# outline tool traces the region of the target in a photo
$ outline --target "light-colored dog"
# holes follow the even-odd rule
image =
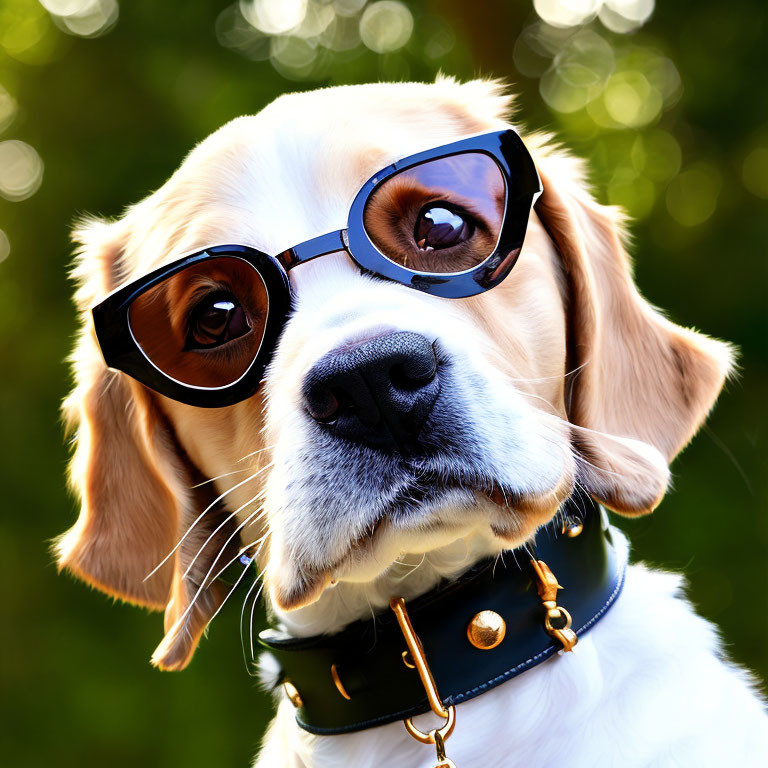
[[[112,289],[186,253],[219,243],[242,243],[272,254],[345,225],[350,201],[369,175],[402,156],[506,125],[511,100],[496,83],[441,80],[434,84],[383,84],[335,88],[282,97],[255,116],[233,120],[198,146],[165,185],[114,222],[86,221],[75,233],[81,246],[76,274],[83,325],[73,360],[77,384],[64,408],[78,439],[70,476],[83,505],[80,518],[56,545],[59,563],[89,583],[127,601],[165,611],[166,633],[152,661],[163,670],[187,666],[202,633],[228,594],[219,582],[207,587],[206,577],[236,520],[238,543],[257,543],[268,598],[277,621],[298,637],[333,631],[386,606],[392,594],[414,597],[490,554],[523,544],[577,488],[622,515],[651,513],[666,492],[669,463],[698,430],[732,366],[729,346],[668,322],[641,297],[633,283],[619,212],[596,204],[586,188],[582,166],[541,135],[524,136],[544,184],[518,264],[502,285],[472,299],[442,300],[363,274],[342,251],[291,271],[294,307],[260,392],[239,404],[208,411],[167,399],[105,366],[95,342],[88,309]],[[747,766],[768,756],[768,724],[746,673],[724,660],[715,630],[681,597],[681,578],[633,565],[620,600],[570,655],[558,656],[458,708],[459,725],[450,741],[450,755],[458,766]],[[484,457],[478,472],[513,492],[507,501],[435,479],[405,515],[393,512],[419,478],[401,461],[342,442],[322,449],[302,401],[302,381],[323,354],[383,330],[413,331],[437,342],[452,364],[440,392]],[[258,761],[258,766],[429,766],[435,754],[411,739],[400,722],[343,736],[314,736],[297,727],[290,702],[282,700]],[[464,457],[455,454],[431,466],[431,478],[449,477]]]

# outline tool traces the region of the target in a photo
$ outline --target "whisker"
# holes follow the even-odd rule
[[[249,588],[244,598],[241,610],[239,627],[240,631],[241,649],[245,666],[248,674],[253,677],[258,676],[251,671],[251,664],[254,660],[254,656],[251,641],[251,656],[250,663],[247,656],[243,633],[243,621],[247,604],[250,597],[254,589],[259,583],[258,575]],[[255,609],[255,605],[261,590],[258,590],[254,599],[254,605],[252,610]]]
[[[747,474],[734,454],[726,444],[713,430],[709,425],[705,424],[703,427],[704,432],[712,439],[715,444],[726,456],[739,474],[745,485],[750,495],[754,495],[753,486]]]
[[[206,626],[210,625],[222,609],[230,597],[236,590],[243,578],[250,568],[252,560],[243,569],[241,573],[228,593],[219,606],[207,622]]]
[[[234,470],[209,479],[203,481],[194,485],[190,486],[191,489],[199,488],[207,484],[215,482],[217,480],[236,474],[249,471],[249,468],[241,468],[243,469]]]
[[[248,674],[253,677],[258,676],[252,673],[246,653],[243,635],[243,619],[246,607],[250,596],[257,584],[262,583],[254,598],[250,615],[250,639],[251,663],[254,659],[253,642],[253,635],[252,631],[254,610],[263,588],[263,583],[262,579],[266,571],[266,566],[256,577],[253,583],[244,597],[240,615],[239,628],[243,658]],[[262,539],[261,543],[251,559],[251,563],[255,563],[264,546],[271,532],[268,531]]]
[[[238,556],[242,557],[251,547],[258,545],[258,549],[253,556],[249,556],[252,561],[259,555],[265,541],[269,534],[267,533],[255,541],[243,546],[238,553]],[[211,580],[211,582],[216,581],[226,571],[228,566],[224,566]]]
[[[254,647],[253,620],[256,606],[264,587],[263,577],[266,571],[266,566],[258,576],[256,584],[260,582],[260,585],[253,600],[249,617],[249,639],[251,659],[253,660],[255,656]]]
[[[202,582],[202,586],[212,583],[215,579],[210,578],[213,571],[219,559],[225,550],[227,546],[240,532],[248,523],[257,518],[264,512],[263,508],[259,508],[253,512],[241,523],[236,527],[220,548],[218,553],[214,559]],[[218,572],[219,575],[225,571],[236,559],[242,555],[242,550],[239,550],[237,554]],[[189,569],[184,573],[184,577],[188,576]]]
[[[392,561],[410,569],[410,570],[401,577],[400,581],[405,581],[408,577],[412,576],[414,572],[418,570],[427,560],[427,554],[426,552],[422,554],[421,560],[416,564],[405,563],[398,560]]]
[[[575,450],[573,453],[574,459],[578,465],[583,465],[589,467],[596,472],[613,477],[620,478],[624,476],[622,473],[611,470],[598,466],[591,462]]]
[[[239,531],[253,516],[257,514],[258,511],[253,513],[234,530],[221,547],[208,571],[200,583],[196,592],[190,603],[182,614],[173,625],[175,626],[183,621],[193,608],[202,591],[210,584],[210,576],[229,543]],[[225,570],[240,557],[240,551],[230,559],[224,567]]]
[[[198,587],[198,588],[190,603],[181,615],[175,620],[173,627],[168,631],[173,631],[176,626],[182,624],[191,611],[195,607],[196,602],[206,585],[209,572]],[[225,567],[228,567],[238,559],[239,555],[238,553],[230,559]],[[214,561],[214,566],[223,552],[224,547],[222,547]]]
[[[146,581],[154,575],[169,559],[178,549],[195,527],[210,510],[220,501],[230,493],[243,485],[259,476],[267,467],[271,466],[271,462],[255,473],[221,494],[203,510],[203,511],[194,521],[171,550],[145,577],[142,581]]]
[[[260,491],[235,510],[227,515],[209,535],[194,556],[183,573],[183,579],[188,576],[197,559],[219,531],[242,510],[262,496],[262,492]],[[251,519],[255,513],[251,513],[236,529],[237,532]],[[256,513],[260,512],[262,508],[259,508]]]
[[[366,600],[372,620],[373,634],[372,643],[369,649],[369,653],[375,646],[377,641],[378,631],[378,624],[375,620],[375,612],[369,598],[368,594],[366,592],[365,596]]]
[[[203,481],[190,487],[197,488],[209,483],[214,482],[219,479],[238,473],[248,471],[249,468],[237,469]],[[274,448],[274,446],[266,446],[262,448],[247,454],[239,459],[235,462],[238,463],[263,452]]]
[[[578,373],[587,365],[588,361],[563,374],[559,374],[551,376],[524,378],[517,378],[509,377],[507,380],[511,382],[522,383],[532,383],[555,380],[572,376]]]
[[[554,405],[544,397],[535,393],[523,390],[515,389],[516,393],[522,396],[524,396],[540,402],[547,406],[546,415],[552,417],[562,420],[558,414]]]
[[[237,460],[237,463],[244,461],[246,459],[259,454],[265,451],[273,449],[275,446],[271,444],[270,446],[266,446],[262,448],[252,452],[245,455],[241,458]]]

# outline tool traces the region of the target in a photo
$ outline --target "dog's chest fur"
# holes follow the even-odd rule
[[[697,615],[681,594],[681,577],[649,570],[641,565],[630,566],[623,594],[606,617],[581,639],[574,653],[557,656],[479,697],[458,706],[456,730],[446,743],[447,753],[459,768],[484,768],[488,766],[524,766],[530,768],[613,766],[745,766],[754,763],[755,756],[768,754],[768,722],[760,700],[744,683],[748,673],[722,659],[716,628]],[[430,768],[436,764],[434,749],[413,741],[400,722],[347,735],[320,738],[303,731],[295,724],[293,707],[283,699],[267,735],[255,768],[323,768],[388,766]],[[425,728],[433,723],[429,714],[415,720]]]

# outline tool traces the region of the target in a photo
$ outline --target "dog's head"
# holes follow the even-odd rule
[[[294,305],[261,389],[251,398],[226,408],[204,409],[175,402],[106,367],[95,343],[89,308],[109,291],[184,253],[218,243],[246,243],[270,254],[345,225],[349,206],[360,185],[377,169],[415,152],[505,125],[510,100],[495,83],[442,80],[434,84],[386,84],[336,88],[282,97],[257,115],[232,121],[197,147],[164,186],[113,223],[90,221],[75,232],[81,247],[76,273],[83,326],[74,356],[76,386],[64,407],[77,436],[70,478],[83,503],[78,523],[56,544],[60,564],[100,589],[129,601],[166,611],[166,635],[154,658],[159,666],[178,669],[188,662],[202,632],[226,595],[216,574],[243,549],[258,556],[272,603],[283,612],[320,599],[330,583],[373,583],[404,556],[418,556],[461,542],[476,556],[522,544],[575,492],[584,492],[621,514],[646,514],[660,502],[668,483],[668,464],[696,431],[719,391],[730,366],[729,347],[666,321],[636,290],[622,240],[621,214],[594,202],[587,190],[580,165],[536,135],[524,137],[544,183],[520,258],[508,278],[495,289],[468,299],[443,300],[362,273],[344,252],[330,254],[291,271]]]

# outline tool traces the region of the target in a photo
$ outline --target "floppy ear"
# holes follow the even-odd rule
[[[62,407],[69,431],[76,433],[76,448],[70,464],[70,483],[82,503],[77,523],[54,544],[58,565],[111,596],[152,609],[166,609],[166,628],[170,630],[152,661],[161,668],[181,668],[187,664],[211,615],[222,601],[221,586],[214,583],[199,589],[221,541],[212,540],[189,574],[184,575],[195,542],[188,542],[153,573],[154,568],[173,550],[182,533],[202,509],[198,508],[199,498],[190,492],[189,469],[176,447],[171,432],[147,390],[124,375],[107,369],[97,346],[90,315],[90,306],[115,286],[118,277],[123,222],[111,225],[89,221],[75,233],[82,245],[74,274],[80,285],[75,297],[81,313],[82,326],[72,360],[76,385]],[[200,545],[211,531],[212,519],[204,519],[194,540]],[[194,595],[199,596],[193,610],[186,611]]]
[[[631,516],[653,511],[665,493],[669,477],[668,464],[695,434],[714,402],[732,365],[732,349],[726,344],[669,322],[640,295],[634,284],[630,262],[622,242],[622,224],[620,211],[594,203],[579,176],[579,169],[565,158],[545,160],[539,163],[544,191],[535,209],[562,258],[567,281],[569,326],[566,404],[575,446],[580,457],[580,481],[590,494],[611,509]]]

